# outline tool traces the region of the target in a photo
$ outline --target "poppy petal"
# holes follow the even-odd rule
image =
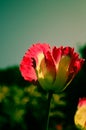
[[[44,89],[48,90],[52,88],[52,84],[55,79],[56,74],[56,70],[54,62],[53,57],[52,57],[50,52],[47,52],[43,58],[40,63],[39,68],[37,71],[38,71],[38,80],[41,85]]]
[[[31,48],[27,50],[20,64],[20,69],[21,73],[25,80],[32,81],[36,81],[37,79],[36,71],[35,68],[37,65],[39,61],[38,56],[41,52],[42,54],[45,53],[49,50],[50,50],[50,48],[49,44],[43,43],[45,44],[36,43],[38,44],[34,44],[30,47]],[[41,56],[40,59],[41,61]]]
[[[59,61],[60,63],[62,53],[61,48],[56,48],[55,46],[52,50],[52,54],[55,61],[56,67],[56,69],[58,69]]]
[[[28,54],[32,59],[33,57],[36,62],[37,65],[38,61],[38,56],[40,53],[44,53],[44,54],[48,51],[50,51],[50,47],[49,44],[43,43],[44,44],[38,43],[34,44],[33,44],[28,51]]]
[[[36,81],[37,79],[37,78],[33,65],[32,59],[29,57],[28,58],[26,54],[23,58],[22,62],[21,60],[20,69],[21,73],[25,80],[27,80],[31,82],[32,81]]]
[[[74,52],[74,48],[72,51],[72,47],[69,51],[70,56],[71,60],[69,68],[69,72],[68,77],[66,84],[66,88],[68,86],[75,76],[79,71],[81,68],[84,62],[84,59],[80,59],[78,53]]]
[[[58,92],[62,90],[62,92],[65,86],[65,84],[67,80],[68,76],[68,72],[70,61],[71,60],[69,56],[63,56],[60,61],[59,64],[57,72],[56,78],[53,89],[57,88],[56,89],[57,93]],[[58,89],[57,87],[58,85]]]

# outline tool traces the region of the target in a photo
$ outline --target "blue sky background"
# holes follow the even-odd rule
[[[62,46],[60,45],[66,46],[70,46],[75,47],[76,51],[78,46],[84,46],[86,43],[86,0],[0,0],[0,68],[3,68],[14,65],[19,65],[20,62],[25,52],[31,44],[38,42],[46,42],[52,44],[50,45]]]

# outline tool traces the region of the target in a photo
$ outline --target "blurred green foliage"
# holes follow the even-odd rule
[[[6,129],[7,130],[33,130],[35,129],[40,130],[44,130],[43,127],[45,122],[47,103],[47,97],[48,97],[47,93],[37,86],[31,84],[23,79],[20,73],[18,66],[14,66],[2,70],[1,68],[0,73],[0,130]],[[73,120],[75,112],[77,108],[78,99],[85,96],[86,98],[86,75],[85,77],[86,71],[86,61],[82,69],[69,86],[63,93],[57,94],[53,94],[53,96],[51,102],[50,116],[50,120],[49,124],[50,128],[49,130],[77,130],[77,129],[74,124]],[[86,47],[84,47],[80,49],[81,56],[82,55],[86,60]]]
[[[31,130],[36,128],[38,129],[42,129],[43,128],[40,128],[44,126],[44,122],[46,114],[47,98],[47,94],[45,93],[40,92],[37,88],[37,86],[30,85],[30,86],[23,87],[15,86],[8,86],[2,85],[4,86],[0,86],[0,130],[5,128],[6,126],[6,129],[19,129],[26,130],[30,129]],[[62,94],[58,95],[54,94],[51,103],[51,107],[50,118],[54,120],[54,124],[56,125],[58,121],[56,117],[58,117],[59,120],[60,118],[60,124],[61,120],[65,119],[65,115],[61,110],[60,108],[62,107],[63,109],[66,105],[66,102],[60,98],[63,98],[64,100],[65,94]],[[51,122],[51,127],[53,127],[53,125]]]

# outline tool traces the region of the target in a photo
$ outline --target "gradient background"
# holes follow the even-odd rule
[[[86,0],[0,0],[0,68],[4,68],[5,67],[14,65],[19,64],[25,52],[31,44],[38,42],[47,42],[53,45],[61,46],[62,45],[66,46],[66,45],[74,47],[75,47],[76,51],[78,47],[81,46],[85,45],[86,41]]]

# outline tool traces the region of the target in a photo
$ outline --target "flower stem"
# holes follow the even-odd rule
[[[52,92],[49,92],[48,96],[48,100],[47,109],[46,122],[46,126],[45,130],[48,130],[49,124],[49,116],[50,108],[50,104],[52,96]]]

